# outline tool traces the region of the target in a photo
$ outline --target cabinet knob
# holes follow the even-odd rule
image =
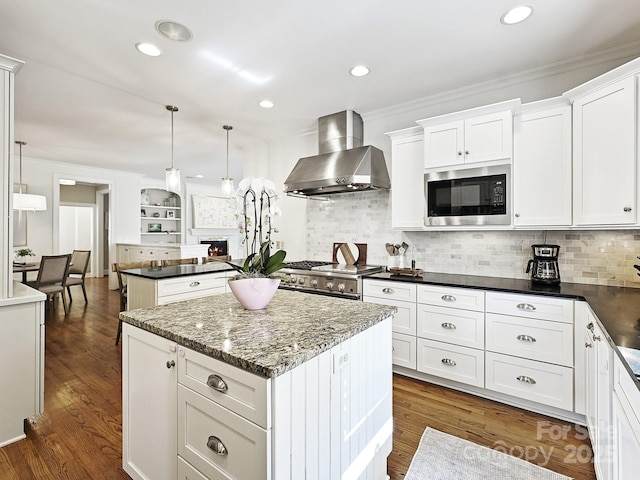
[[[588,348],[592,348],[592,344],[590,343],[585,342],[585,347]]]
[[[458,151],[457,154],[460,156],[462,156],[462,151]]]
[[[587,325],[587,329],[591,331],[592,332],[594,332],[594,326],[593,322],[591,322]]]
[[[517,219],[518,217],[519,219],[520,215],[519,213],[515,213],[514,215]]]
[[[167,361],[166,364],[167,369],[172,369],[170,368],[175,367],[175,360],[169,360],[171,361]]]
[[[593,340],[596,341],[601,341],[601,336],[597,335],[592,335]]]
[[[224,380],[220,376],[213,374],[208,376],[207,385],[217,391],[222,392],[228,392],[228,386]]]
[[[209,436],[207,443],[207,447],[211,450],[218,455],[224,456],[228,454],[228,451],[226,447],[223,443],[218,437],[214,436]]]
[[[469,155],[469,151],[467,150],[465,150],[465,155]]]
[[[524,383],[533,384],[531,385],[536,384],[536,382],[533,378],[526,376],[523,375],[516,377],[517,380]]]
[[[623,208],[624,212],[629,212],[633,209],[631,207],[627,206]]]

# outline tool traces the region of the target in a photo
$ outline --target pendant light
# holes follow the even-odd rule
[[[174,167],[174,112],[179,111],[178,107],[170,105],[166,105],[166,109],[171,112],[171,167],[165,170],[166,174],[166,190],[169,191],[179,193],[181,188],[180,174],[180,170]]]
[[[224,125],[223,127],[226,131],[226,141],[227,145],[226,156],[226,176],[222,180],[221,189],[224,196],[230,197],[234,191],[234,180],[229,175],[229,131],[234,128],[230,125]]]
[[[22,172],[22,146],[26,145],[26,142],[22,141],[14,141],[19,147],[19,156],[20,160],[19,177],[19,193],[13,193],[13,209],[20,211],[46,211],[47,208],[46,203],[46,196],[23,193]]]

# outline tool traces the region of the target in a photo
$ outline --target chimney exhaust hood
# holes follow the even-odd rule
[[[319,155],[300,158],[285,181],[285,191],[288,195],[306,197],[304,196],[325,195],[376,189],[390,189],[390,181],[383,152],[374,146],[362,146],[363,130],[363,122],[359,114],[350,110],[318,118]]]

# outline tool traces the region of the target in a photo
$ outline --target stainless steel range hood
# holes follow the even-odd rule
[[[319,155],[300,158],[285,182],[285,193],[295,196],[304,196],[325,195],[376,189],[390,189],[390,181],[383,152],[374,146],[362,146],[363,128],[362,117],[351,110],[341,112],[318,118]]]

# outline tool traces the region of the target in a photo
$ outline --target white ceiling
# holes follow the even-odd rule
[[[640,8],[637,0],[531,0],[535,13],[521,25],[505,26],[498,21],[505,9],[521,3],[517,0],[240,0],[227,2],[207,0],[0,0],[0,52],[27,62],[17,75],[15,139],[27,141],[23,156],[143,173],[160,179],[171,161],[169,103],[180,107],[175,116],[175,164],[185,177],[201,173],[217,184],[225,169],[226,144],[224,123],[235,127],[230,133],[232,176],[240,177],[239,161],[250,146],[315,129],[317,117],[350,108],[362,114],[474,84],[640,42]],[[190,42],[172,42],[156,32],[154,26],[157,20],[172,20],[188,26],[194,34]],[[133,45],[142,41],[156,43],[165,53],[156,59],[139,54]],[[371,75],[358,79],[349,75],[350,66],[362,63],[371,67]],[[275,102],[275,107],[267,111],[256,104],[266,97]]]

